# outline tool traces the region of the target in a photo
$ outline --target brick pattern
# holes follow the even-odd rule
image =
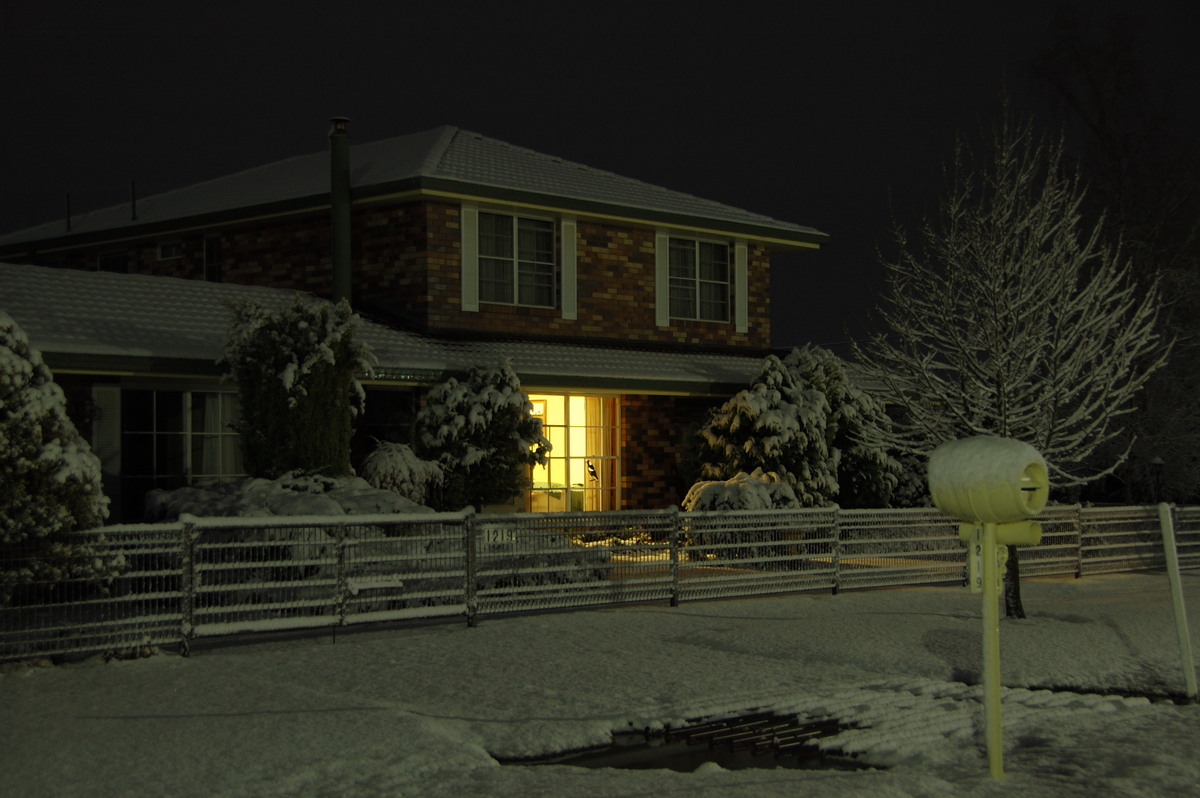
[[[622,459],[621,492],[623,509],[660,509],[681,503],[691,485],[691,477],[684,458],[689,445],[686,439],[703,419],[709,408],[718,405],[721,400],[711,397],[691,397],[626,394],[621,397],[621,449]]]
[[[749,324],[747,333],[738,333],[731,323],[674,320],[664,329],[656,326],[654,228],[579,220],[577,227],[577,319],[562,319],[561,294],[554,308],[524,307],[482,303],[478,312],[462,311],[460,216],[458,204],[427,199],[355,205],[352,221],[353,293],[391,302],[404,316],[434,332],[465,331],[680,344],[762,348],[770,347],[769,254],[759,245],[749,250]],[[207,236],[218,236],[220,248],[219,278],[226,282],[301,290],[327,296],[332,291],[329,212],[320,210],[302,215],[258,220],[137,240],[117,246],[96,245],[42,259],[45,264],[94,270],[100,253],[125,250],[129,272],[204,280],[204,241]],[[158,246],[161,241],[177,242],[180,257],[159,261]]]

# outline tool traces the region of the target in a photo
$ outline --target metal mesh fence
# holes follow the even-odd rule
[[[1157,506],[1083,508],[1080,512],[1080,540],[1081,574],[1086,575],[1162,567],[1165,560]]]
[[[1022,576],[1081,575],[1080,550],[1080,508],[1076,506],[1047,507],[1037,518],[1042,528],[1042,540],[1037,546],[1019,547],[1020,572]]]
[[[10,587],[8,600],[0,605],[0,660],[28,659],[46,656],[105,651],[117,654],[179,640],[181,596],[180,526],[167,524],[112,527],[62,536],[51,557],[43,549],[10,551],[0,566]]]
[[[456,513],[373,516],[194,519],[172,524],[114,526],[64,537],[52,548],[7,546],[0,558],[0,660],[108,652],[121,656],[144,648],[245,631],[326,627],[386,620],[456,616],[469,619],[491,614],[649,601],[714,599],[799,591],[962,583],[966,555],[955,521],[934,510],[806,510],[727,513],[636,512],[481,515]],[[1162,567],[1164,561],[1157,507],[1052,507],[1041,514],[1042,544],[1021,549],[1022,575],[1092,574]],[[1174,509],[1178,556],[1183,567],[1200,567],[1200,506]]]
[[[670,541],[674,517],[664,513],[615,512],[607,513],[523,514],[477,517],[475,523],[474,581],[479,614],[609,604],[664,599],[670,595]]]
[[[965,547],[958,539],[958,524],[939,511],[922,508],[909,509],[840,511],[838,519],[840,548],[838,566],[839,588],[860,588],[923,584],[960,583],[965,582]]]
[[[795,511],[715,512],[681,514],[677,538],[676,593],[679,600],[743,596],[834,588],[834,554],[837,514],[834,510],[815,509]]]

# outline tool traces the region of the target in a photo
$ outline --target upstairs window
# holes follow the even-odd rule
[[[484,212],[478,214],[478,270],[479,302],[548,307],[555,306],[555,226],[551,221]]]
[[[671,238],[669,242],[669,282],[670,314],[671,318],[724,322],[730,321],[730,290],[729,245],[698,240]]]

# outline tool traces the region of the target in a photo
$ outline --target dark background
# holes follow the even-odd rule
[[[1083,25],[1130,32],[1147,85],[1171,109],[1171,124],[1185,133],[1200,125],[1196,87],[1200,4],[1190,0],[1059,3],[1050,0],[736,3],[388,2],[70,2],[7,0],[0,9],[0,101],[5,113],[0,138],[0,230],[9,231],[62,217],[68,190],[75,213],[127,201],[132,178],[141,197],[327,146],[328,117],[349,116],[352,141],[367,142],[449,123],[540,151],[820,229],[834,237],[827,249],[781,258],[773,274],[773,338],[780,347],[811,341],[843,350],[847,334],[860,335],[882,279],[875,249],[887,250],[890,219],[909,225],[937,201],[956,134],[972,137],[998,115],[1002,92],[1052,126],[1055,111],[1027,66],[1051,45],[1050,27],[1061,7],[1074,10]]]

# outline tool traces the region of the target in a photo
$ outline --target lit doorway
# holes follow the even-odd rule
[[[543,433],[552,445],[546,466],[533,466],[527,509],[532,512],[600,511],[617,509],[619,505],[619,450],[618,403],[616,397],[608,396],[553,394],[530,394],[535,416],[543,421]]]

